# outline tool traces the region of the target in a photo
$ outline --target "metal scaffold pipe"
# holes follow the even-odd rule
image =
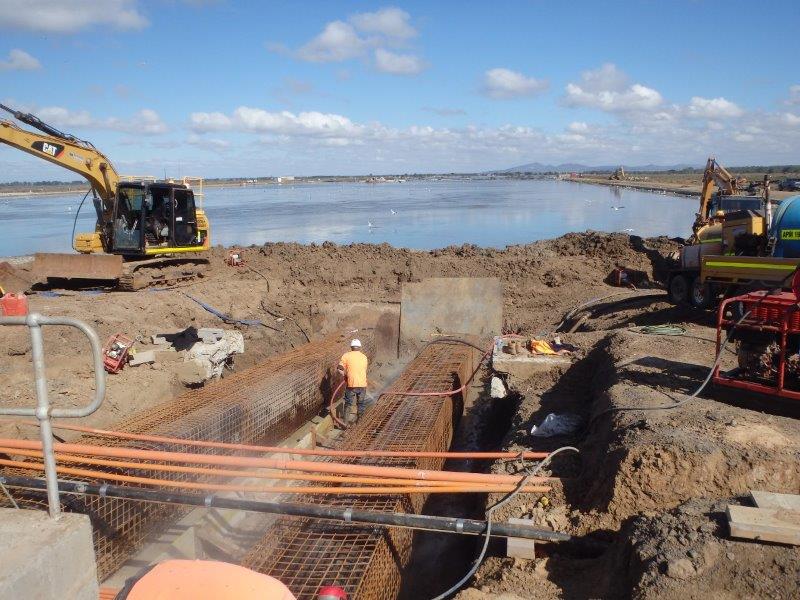
[[[222,508],[346,522],[425,530],[470,535],[482,535],[486,532],[487,521],[392,512],[391,513],[321,505],[249,500],[234,498],[145,489],[134,487],[58,480],[59,492],[65,493],[181,505]],[[492,523],[491,534],[497,537],[516,537],[551,542],[569,542],[575,539],[568,534],[521,525],[505,523]],[[13,476],[0,476],[0,482],[9,487],[37,490],[45,490],[46,484],[42,479]]]

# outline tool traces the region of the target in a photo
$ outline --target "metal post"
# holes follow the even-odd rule
[[[56,466],[53,448],[53,440],[44,356],[43,339],[41,327],[38,321],[38,314],[29,314],[27,318],[27,324],[30,330],[33,365],[37,400],[36,417],[39,422],[43,453],[44,472],[47,483],[48,511],[51,517],[56,519],[61,514],[60,506]]]
[[[51,418],[75,418],[87,416],[98,409],[105,397],[105,374],[101,343],[95,331],[83,322],[67,317],[48,317],[33,312],[25,316],[0,317],[0,325],[24,325],[30,329],[32,358],[34,372],[37,403],[36,409],[15,407],[9,408],[0,407],[0,415],[27,416],[35,416],[39,422],[42,445],[44,469],[47,486],[48,509],[51,518],[57,518],[61,514],[56,464],[53,447],[53,438]],[[73,327],[82,331],[89,340],[92,352],[95,375],[95,394],[91,403],[81,408],[73,408],[51,409],[48,396],[42,329],[42,325],[59,325]]]

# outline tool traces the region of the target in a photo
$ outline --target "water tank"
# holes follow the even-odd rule
[[[781,201],[777,210],[774,214],[770,234],[776,241],[775,249],[773,253],[774,257],[795,258],[800,257],[800,196],[792,196]]]

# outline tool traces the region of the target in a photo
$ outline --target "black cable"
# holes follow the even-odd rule
[[[81,201],[75,215],[72,231],[72,237],[71,242],[73,250],[78,251],[75,245],[75,234],[78,217],[80,213],[82,207],[84,203],[90,192],[92,192],[94,188],[90,188],[85,195]]]
[[[782,287],[770,289],[756,302],[755,306],[746,312],[731,326],[716,355],[715,360],[710,369],[706,377],[698,388],[689,397],[670,405],[663,405],[652,407],[631,406],[615,407],[609,407],[598,413],[591,418],[590,422],[592,422],[600,416],[607,413],[635,410],[645,411],[660,410],[670,410],[681,406],[689,402],[694,399],[700,394],[710,381],[716,369],[721,361],[724,350],[735,330],[763,301],[771,295],[778,293],[782,291]],[[797,267],[792,274],[784,278],[783,282],[796,273],[800,267]]]
[[[567,313],[559,324],[555,327],[554,332],[559,332],[564,325],[582,309],[605,300],[619,296],[633,293],[632,296],[613,302],[618,303],[638,297],[657,296],[663,295],[662,291],[653,292],[653,290],[626,290],[592,299],[577,306]]]
[[[566,446],[557,449],[551,453],[544,459],[518,483],[516,487],[504,497],[486,510],[485,515],[486,526],[484,536],[484,542],[481,551],[469,571],[455,584],[450,588],[432,599],[433,600],[443,600],[460,589],[462,585],[468,581],[477,571],[484,559],[487,551],[493,525],[491,517],[494,512],[509,502],[520,493],[529,480],[533,477],[547,464],[551,461],[553,457],[563,451],[572,451],[580,453],[578,449],[570,446]]]
[[[431,341],[426,344],[425,348],[432,345],[439,344],[464,345],[469,346],[481,352],[482,353],[486,353],[486,348],[483,348],[467,340],[460,338],[449,336],[445,337],[441,337]]]

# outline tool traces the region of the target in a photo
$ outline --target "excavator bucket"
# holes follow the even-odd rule
[[[119,280],[123,273],[123,256],[107,254],[72,254],[50,253],[36,253],[33,270],[38,277],[49,279],[69,279],[102,280],[112,281]]]

